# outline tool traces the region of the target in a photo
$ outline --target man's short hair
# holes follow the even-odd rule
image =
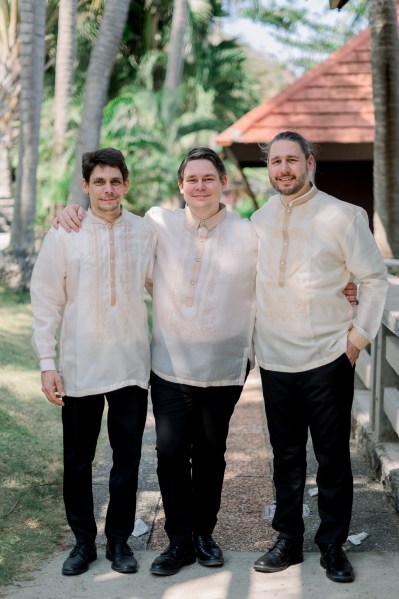
[[[210,161],[215,167],[221,180],[227,175],[226,170],[223,162],[216,152],[209,148],[205,147],[198,147],[191,150],[184,159],[179,166],[177,174],[179,183],[183,183],[184,173],[185,169],[188,163],[193,160],[199,160],[201,159]]]
[[[91,174],[95,167],[99,165],[104,166],[109,166],[117,168],[121,171],[123,181],[127,180],[129,176],[129,172],[123,155],[120,151],[114,148],[109,147],[107,148],[102,148],[92,152],[85,152],[82,156],[82,174],[85,181],[89,183]]]
[[[284,131],[279,133],[268,143],[262,144],[258,144],[262,152],[262,156],[267,164],[268,163],[270,151],[272,144],[278,141],[285,140],[296,142],[300,146],[307,160],[311,154],[316,158],[316,149],[314,144],[305,139],[302,135],[296,132],[292,131]]]

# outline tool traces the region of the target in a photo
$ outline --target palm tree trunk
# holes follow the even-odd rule
[[[10,151],[14,144],[17,137],[17,129],[15,125],[18,117],[20,85],[19,30],[19,0],[8,0],[3,2],[0,12],[0,228],[8,230],[12,217],[14,200],[13,196],[10,157]]]
[[[61,154],[65,144],[65,136],[68,126],[68,114],[73,85],[76,36],[77,0],[60,0],[59,10],[56,67],[55,95],[54,150],[55,158]]]
[[[34,243],[34,226],[36,207],[36,177],[38,158],[40,115],[43,88],[44,66],[46,0],[20,0],[20,30],[21,50],[20,54],[21,70],[20,123],[20,139],[16,194],[11,234],[11,242],[7,253],[9,268],[3,268],[2,273],[5,283],[14,288],[28,288],[33,261]]]
[[[130,0],[106,0],[102,21],[96,42],[91,53],[86,82],[86,86],[80,126],[77,143],[74,171],[70,189],[69,201],[78,203],[85,207],[87,206],[87,197],[81,190],[81,157],[84,152],[97,149],[99,145],[101,126],[103,111],[108,95],[109,84],[113,66],[127,18]]]
[[[163,102],[162,109],[164,122],[168,123],[173,119],[177,105],[176,98],[177,89],[181,82],[182,78],[184,62],[184,52],[185,34],[187,26],[188,8],[187,0],[174,0],[171,36],[169,44],[168,59],[163,95]]]
[[[371,47],[375,124],[374,155],[374,232],[376,240],[382,254],[386,258],[399,257],[399,133],[399,47],[397,17],[397,2],[393,0],[369,0],[369,16],[371,32]]]

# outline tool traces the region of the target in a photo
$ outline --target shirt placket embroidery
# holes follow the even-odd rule
[[[208,230],[204,221],[201,221],[198,228],[198,237],[196,250],[196,254],[192,269],[187,295],[185,301],[186,306],[191,307],[193,304],[193,299],[199,275],[201,265],[201,261],[203,256],[205,246],[205,242],[208,236]]]
[[[292,211],[292,206],[286,206],[284,216],[282,230],[282,248],[280,257],[279,270],[279,287],[285,287],[286,268],[287,258],[289,246],[289,235],[288,228]]]
[[[285,287],[286,271],[287,259],[289,247],[289,234],[288,229],[293,208],[301,205],[312,199],[317,193],[317,189],[313,184],[312,187],[309,191],[299,198],[288,204],[280,197],[281,203],[285,209],[282,228],[282,247],[279,265],[279,287]]]
[[[109,244],[110,266],[110,278],[111,300],[111,306],[116,305],[116,280],[115,257],[115,234],[114,229],[112,224],[108,224],[109,234]]]

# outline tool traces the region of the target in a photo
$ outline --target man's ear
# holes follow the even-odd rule
[[[82,179],[82,189],[84,193],[89,194],[89,191],[88,184],[85,179]]]

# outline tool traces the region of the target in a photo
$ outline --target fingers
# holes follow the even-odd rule
[[[42,391],[45,395],[48,401],[53,404],[59,406],[63,406],[64,404],[62,398],[65,394],[61,378],[57,371],[45,371],[41,373],[42,385]]]
[[[59,217],[57,216],[53,218],[52,224],[53,228],[58,229],[59,223]]]
[[[355,366],[357,360],[360,352],[361,351],[348,340],[347,345],[346,354],[352,366]]]

